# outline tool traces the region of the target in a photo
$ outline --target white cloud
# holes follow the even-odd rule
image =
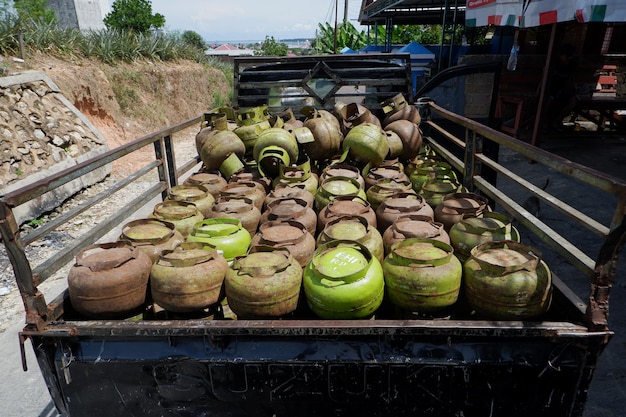
[[[174,2],[170,0],[151,0],[153,13],[162,13],[166,19],[166,26],[169,31],[195,30],[207,40],[241,40],[246,39],[263,40],[267,34],[276,38],[303,37],[313,37],[318,23],[326,20],[330,6],[334,7],[335,0],[318,1],[286,0],[182,0]],[[354,10],[349,15],[357,14],[361,2],[353,0],[350,5]]]

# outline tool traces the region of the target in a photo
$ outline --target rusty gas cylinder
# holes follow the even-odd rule
[[[338,176],[334,176],[326,179],[322,182],[315,197],[315,206],[319,213],[326,205],[334,199],[340,196],[346,196],[359,197],[366,200],[366,195],[359,182],[352,178]]]
[[[355,215],[363,217],[367,220],[370,226],[377,227],[377,220],[376,215],[368,201],[360,197],[344,196],[337,197],[321,210],[318,212],[318,223],[317,230],[321,231],[330,220],[347,215]]]
[[[484,211],[490,211],[487,198],[483,196],[473,193],[452,193],[443,197],[441,203],[435,207],[434,212],[435,220],[442,223],[447,231],[456,223],[464,217],[481,217]]]
[[[438,156],[420,152],[418,155],[411,159],[406,163],[404,171],[408,175],[412,182],[414,173],[419,167],[431,165],[443,162],[443,160]],[[424,145],[421,148],[422,151],[424,149]]]
[[[127,223],[123,225],[121,234],[118,240],[127,240],[131,245],[140,249],[150,258],[153,263],[157,261],[162,252],[173,249],[185,240],[181,233],[178,231],[173,223],[152,218],[146,219],[138,219]]]
[[[385,159],[389,152],[386,134],[379,125],[368,123],[364,123],[352,128],[345,137],[342,143],[342,150],[348,153],[351,158],[363,164],[370,163],[374,165],[379,165]]]
[[[317,221],[317,216],[314,210],[308,206],[305,200],[294,198],[285,198],[276,200],[269,204],[267,208],[262,214],[261,219],[261,223],[277,220],[293,220],[302,223],[311,234],[314,235],[316,231]]]
[[[252,182],[262,191],[267,194],[271,190],[272,182],[270,178],[265,176],[260,173],[256,167],[252,166],[248,166],[248,167],[232,176],[228,182],[230,183],[245,182]]]
[[[169,251],[163,253],[152,267],[150,277],[151,296],[158,305],[171,312],[183,313],[201,310],[219,302],[222,294],[222,286],[228,267],[227,261],[217,250],[202,243],[196,243],[186,242]]]
[[[366,190],[370,188],[373,185],[382,180],[387,178],[392,179],[399,181],[405,182],[410,181],[408,176],[403,172],[400,165],[389,164],[387,165],[383,165],[376,167],[371,168],[368,172],[365,177],[365,186]]]
[[[345,163],[335,163],[325,168],[319,178],[319,182],[320,184],[327,179],[331,177],[346,177],[356,179],[362,188],[365,189],[365,181],[359,170],[356,166]]]
[[[475,309],[479,315],[489,319],[500,320],[528,320],[537,318],[547,311],[551,300],[552,286],[550,269],[541,258],[541,253],[533,247],[513,241],[500,241],[486,242],[477,246],[472,249],[470,258],[464,263],[465,293],[469,305]]]
[[[419,111],[416,106],[409,104],[401,92],[398,94],[382,102],[381,105],[385,116],[382,125],[386,127],[388,124],[398,120],[407,120],[412,122],[417,125],[419,125],[421,121],[421,117]]]
[[[197,136],[196,141],[201,144],[199,154],[207,170],[215,170],[220,169],[223,164],[230,156],[243,157],[245,150],[245,145],[235,133],[228,129],[226,116],[215,121],[214,126],[205,128],[200,131]]]
[[[381,128],[381,124],[378,118],[366,107],[357,103],[336,103],[334,107],[334,111],[341,123],[342,128],[342,132],[345,136],[353,127],[367,123],[374,124]]]
[[[387,144],[389,149],[388,153],[386,157],[387,159],[391,159],[398,158],[403,156],[404,146],[402,140],[398,134],[390,130],[385,130],[384,132],[386,136]]]
[[[256,233],[261,217],[261,211],[256,207],[251,199],[246,197],[233,196],[231,197],[225,196],[219,198],[213,206],[207,218],[231,218],[239,220],[245,229],[252,235]]]
[[[432,221],[434,217],[434,212],[431,206],[427,204],[425,200],[421,195],[410,192],[402,192],[393,194],[379,205],[375,211],[379,230],[383,233],[388,227],[392,225],[394,221],[400,217],[408,215],[420,215],[429,217]]]
[[[405,215],[396,219],[383,233],[383,242],[386,254],[389,254],[392,246],[396,243],[411,238],[425,238],[437,240],[450,245],[450,238],[448,234],[441,223],[433,221],[431,216],[415,215]]]
[[[351,215],[336,218],[328,222],[320,233],[317,239],[317,247],[334,240],[351,240],[363,244],[370,252],[375,257],[381,262],[384,260],[384,249],[382,237],[379,231],[374,227],[370,226],[364,217]]]
[[[453,254],[453,247],[437,240],[427,239],[411,238],[393,245],[389,254],[383,262],[383,268],[387,293],[391,302],[402,309],[414,312],[432,312],[444,309],[456,303],[460,292],[462,273],[462,264]]]
[[[434,159],[430,159],[426,160],[419,160],[420,164],[414,165],[409,176],[414,189],[417,193],[421,193],[424,185],[428,182],[438,178],[442,180],[447,179],[457,179],[456,173],[452,167],[446,162]],[[413,163],[416,163],[418,160],[413,159]]]
[[[322,160],[330,158],[339,151],[343,137],[340,124],[336,117],[326,110],[320,110],[310,107],[306,107],[301,110],[306,117],[303,123],[304,127],[308,128],[312,134],[313,140],[305,143],[301,143],[302,148],[312,160]]]
[[[304,200],[310,208],[314,208],[314,195],[306,189],[304,184],[295,183],[297,184],[277,184],[272,191],[269,192],[266,197],[264,203],[265,209],[272,202],[278,199],[287,198],[296,198]]]
[[[225,282],[226,295],[230,309],[236,314],[239,319],[272,318],[281,317],[292,313],[297,307],[302,280],[302,268],[287,250],[258,247],[247,255],[235,258],[226,275]]]
[[[317,174],[313,173],[311,170],[310,160],[307,158],[305,161],[299,164],[285,165],[279,165],[279,175],[273,182],[274,189],[279,184],[291,185],[302,184],[311,194],[315,195],[319,186],[319,182]]]
[[[298,262],[303,267],[310,261],[315,250],[315,240],[312,234],[306,230],[303,224],[292,220],[281,220],[279,221],[269,221],[261,225],[258,232],[252,237],[251,247],[264,246],[287,249]]]
[[[423,140],[421,131],[418,125],[408,120],[397,120],[390,123],[385,126],[385,131],[394,133],[399,137],[402,144],[402,149],[401,156],[403,160],[410,160],[418,155]]]
[[[85,248],[78,253],[75,263],[70,269],[68,276],[68,287],[70,300],[73,307],[77,312],[91,318],[116,318],[131,314],[142,306],[145,301],[152,262],[148,256],[141,250],[124,241],[92,245]]]
[[[259,136],[254,146],[253,153],[253,157],[257,164],[260,173],[271,178],[276,178],[279,174],[279,167],[281,164],[290,165],[298,160],[299,150],[298,143],[294,134],[288,130],[280,128],[271,128],[262,132]]]
[[[200,185],[204,187],[216,200],[219,194],[219,193],[223,187],[227,185],[227,182],[224,178],[219,171],[201,171],[193,174],[184,181],[184,184],[195,185]]]
[[[420,193],[426,200],[429,205],[434,208],[441,203],[445,196],[452,193],[461,193],[467,191],[460,183],[457,179],[448,176],[442,177],[438,176],[429,180],[423,185]]]
[[[186,202],[195,204],[200,213],[206,218],[210,212],[212,207],[215,202],[215,198],[210,194],[206,188],[201,185],[195,185],[184,184],[171,187],[169,192],[168,199],[170,200]]]
[[[168,200],[161,203],[156,204],[150,217],[152,217],[173,223],[178,231],[186,238],[191,232],[195,224],[203,220],[204,217],[193,203],[183,202],[171,200]]]
[[[387,178],[383,178],[374,184],[367,190],[366,195],[367,199],[370,203],[375,212],[382,202],[398,193],[414,193],[412,186],[410,181],[404,181]]]
[[[482,217],[465,217],[451,227],[449,233],[451,243],[455,250],[455,255],[463,262],[469,258],[472,249],[480,244],[492,241],[509,240],[520,241],[520,235],[518,230],[512,225],[511,218],[502,213],[494,212],[485,212]]]
[[[264,200],[267,194],[259,188],[255,182],[249,181],[239,181],[237,182],[232,182],[222,189],[220,193],[220,197],[245,197],[251,199],[256,207],[260,210],[262,209]]]

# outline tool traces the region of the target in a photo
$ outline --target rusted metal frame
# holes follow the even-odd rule
[[[463,170],[463,162],[445,147],[436,140],[431,137],[426,137],[424,138],[437,154],[441,156],[454,168],[461,173]]]
[[[354,61],[375,60],[384,61],[403,60],[407,61],[410,60],[410,53],[373,53],[365,55],[358,54],[350,55],[344,55],[340,54],[334,55],[320,55],[289,57],[268,57],[264,56],[250,57],[239,57],[234,59],[234,64],[239,70],[239,67],[254,66],[265,64],[289,62],[295,62],[299,64],[322,61],[326,62],[345,61]]]
[[[158,183],[150,189],[143,193],[130,204],[124,206],[116,216],[109,217],[106,222],[99,224],[96,228],[92,229],[92,233],[84,235],[78,242],[56,254],[37,267],[34,273],[29,276],[20,276],[16,275],[18,283],[22,280],[36,286],[55,273],[63,266],[72,260],[72,259],[82,248],[94,243],[102,236],[115,227],[128,215],[127,209],[134,211],[144,205],[151,199],[160,192],[162,188],[166,187],[165,183]],[[51,303],[47,305],[46,309],[43,313],[30,307],[34,300],[40,299],[45,304],[44,296],[37,291],[37,297],[28,296],[20,290],[23,296],[26,313],[26,323],[29,328],[33,327],[41,330],[51,321],[57,320],[63,316],[64,312],[64,295],[67,290],[58,295]],[[106,226],[110,226],[108,230],[104,230]]]
[[[573,316],[583,318],[588,305],[566,284],[555,274],[552,274],[552,284],[555,289],[560,292],[563,297],[567,300],[567,303],[561,304],[559,306],[559,312],[565,313],[567,317]],[[555,297],[554,296],[553,301],[554,303]]]
[[[302,88],[308,92],[311,96],[317,100],[322,103],[326,103],[327,100],[332,98],[335,92],[341,88],[344,84],[344,80],[341,79],[333,70],[329,68],[327,64],[323,62],[318,62],[310,72],[301,80],[300,84]],[[333,81],[333,85],[330,91],[329,91],[322,97],[308,84],[320,70],[320,68],[323,69],[326,74],[330,76]]]
[[[339,87],[353,85],[377,86],[406,85],[406,79],[396,78],[374,79],[369,78],[346,78],[336,82]],[[293,87],[311,88],[306,83],[301,80],[281,80],[277,81],[257,82],[239,82],[240,89],[276,88]],[[277,95],[284,98],[297,97],[296,95],[290,95],[286,96],[282,95]],[[239,95],[243,98],[251,96],[244,94]]]
[[[608,329],[609,302],[610,290],[613,284],[621,252],[626,242],[626,213],[623,213],[621,224],[613,229],[600,249],[596,262],[589,299],[589,305],[586,316],[590,324],[594,329],[603,330]]]
[[[548,44],[548,48],[546,54],[546,62],[543,68],[539,91],[537,107],[531,138],[531,145],[535,145],[537,141],[542,116],[545,94],[552,65],[551,60],[552,60],[553,52],[557,29],[557,23],[552,23],[551,26],[550,38]]]
[[[372,335],[445,336],[476,337],[557,337],[562,334],[572,337],[586,337],[590,335],[586,327],[571,322],[532,322],[508,321],[452,320],[448,321],[434,320],[249,320],[210,320],[122,321],[103,320],[103,321],[52,322],[43,330],[26,329],[23,333],[29,337],[44,336],[67,337],[95,336],[136,337],[224,335],[308,335],[312,336],[339,335],[355,335],[359,336]]]
[[[11,207],[15,207],[40,196],[49,191],[67,183],[86,174],[98,168],[108,164],[121,157],[150,144],[162,137],[184,129],[200,122],[202,116],[198,116],[178,124],[144,136],[126,144],[56,173],[19,189],[8,193],[1,197],[0,200],[4,201]]]
[[[239,78],[240,76],[240,66],[237,61],[237,58],[234,59],[233,68],[233,90],[234,92],[233,97],[233,101],[232,105],[234,109],[239,109],[238,94],[240,90]]]
[[[86,234],[75,240],[71,245],[64,248],[46,261],[35,268],[33,272],[33,281],[36,286],[43,282],[61,267],[69,262],[80,250],[88,245],[92,244],[111,230],[120,225],[122,221],[128,217],[129,213],[133,213],[146,204],[167,187],[165,182],[157,183],[134,199],[128,204],[120,208],[117,212],[95,226]]]
[[[285,98],[285,95],[277,94],[266,93],[262,94],[251,94],[239,95],[240,99],[244,100],[249,100],[253,99],[255,100],[264,99],[266,100],[280,98]],[[334,99],[345,97],[359,97],[366,98],[371,95],[371,92],[366,93],[352,92],[347,93],[335,93],[333,96]],[[380,98],[385,97],[392,97],[399,93],[402,93],[402,91],[382,91],[375,94]],[[292,98],[307,98],[311,97],[317,99],[317,97],[309,94],[299,94],[297,95],[291,95],[287,97]],[[350,87],[350,85],[345,85],[341,87]],[[277,106],[270,106],[273,107],[279,107]]]
[[[34,283],[30,263],[26,256],[24,248],[19,239],[19,227],[15,220],[12,210],[8,205],[0,200],[0,235],[4,244],[16,278],[16,282],[20,292],[25,309],[27,322],[37,322],[41,316],[46,317],[47,313],[46,301]]]
[[[198,155],[193,158],[182,165],[176,170],[176,174],[178,178],[180,178],[186,173],[194,168],[200,163],[201,163],[201,160],[199,155]]]
[[[594,233],[602,237],[606,237],[610,229],[595,220],[535,186],[531,183],[516,175],[499,164],[486,157],[479,152],[475,158],[480,162],[513,180],[528,191],[532,193],[563,213],[575,219],[582,225]],[[454,142],[457,146],[462,147],[464,143],[459,140],[432,121],[427,122],[448,139]],[[466,129],[471,130],[476,135],[477,130],[466,126]],[[507,146],[505,143],[499,143],[502,145]]]
[[[446,130],[442,127],[433,121],[429,119],[426,123],[444,137],[452,142],[461,149],[465,149],[465,142]]]
[[[259,75],[278,74],[284,77],[288,77],[290,79],[301,79],[308,75],[313,68],[303,68],[301,69],[289,69],[285,70],[281,69],[277,70],[261,70],[257,71],[253,70],[246,70],[244,74],[254,76]],[[340,76],[344,73],[357,74],[361,73],[367,75],[371,74],[372,71],[379,70],[383,70],[386,72],[405,72],[405,70],[398,67],[376,66],[376,61],[372,61],[373,65],[367,68],[335,68],[331,70]]]
[[[42,374],[51,397],[60,415],[68,416],[68,411],[64,403],[62,390],[59,383],[58,375],[55,371],[53,360],[50,354],[51,350],[46,348],[43,344],[46,343],[58,343],[55,341],[43,341],[39,338],[31,339],[31,340],[37,361]],[[19,334],[20,339],[24,339],[27,337],[22,333]],[[28,371],[25,361],[23,364],[23,370]]]
[[[529,190],[535,189],[537,194],[559,211],[573,218],[579,223],[600,236],[605,237],[610,230],[605,226],[545,192],[537,188],[533,185],[505,168],[482,155],[478,154],[474,158],[487,166],[517,182],[523,187]],[[514,204],[509,204],[505,207],[514,214],[515,217],[532,230],[547,243],[552,239],[545,232],[547,227],[543,222],[539,222],[542,226],[536,226],[533,221],[537,219],[516,203],[511,201]],[[591,258],[583,258],[573,257],[578,269],[590,277],[593,266],[590,267],[591,263]],[[447,138],[459,146],[463,144],[452,135],[431,121],[427,122]],[[573,245],[564,239],[558,246],[565,245],[562,249],[571,254]],[[466,156],[465,169],[467,170],[470,160],[468,154],[468,150],[466,147]],[[476,137],[476,130],[467,128],[466,131],[471,130]],[[472,183],[474,178],[473,174],[470,174],[469,178]],[[465,179],[467,182],[469,172],[465,172]],[[467,141],[468,146],[472,141]],[[444,155],[446,159],[450,156]],[[498,189],[492,186],[494,190]]]
[[[309,72],[311,68],[304,68],[300,69],[280,70],[261,70],[257,71],[253,70],[248,70],[244,73],[251,76],[261,75],[266,76],[264,75],[275,73],[293,79],[304,78]]]
[[[44,225],[35,229],[26,235],[20,238],[23,245],[26,246],[59,227],[61,225],[85,211],[96,204],[104,200],[160,165],[160,161],[153,161],[153,162],[120,181],[117,182],[109,188],[90,198],[80,205],[48,222]]]
[[[176,157],[173,145],[172,135],[167,135],[163,137],[163,141],[167,164],[166,163],[167,172],[169,177],[169,181],[170,187],[173,186],[178,185],[178,178],[176,172]]]
[[[618,199],[618,203],[613,217],[611,223],[611,230],[615,229],[621,224],[622,224],[624,220],[624,216],[626,216],[626,188],[621,193],[617,195]]]
[[[558,211],[573,219],[582,226],[600,237],[605,238],[611,229],[599,222],[576,209],[565,202],[557,198],[519,176],[501,165],[494,162],[488,158],[482,155],[477,157],[486,165],[510,179],[523,188],[547,203]]]
[[[473,180],[475,173],[480,172],[480,168],[478,165],[479,161],[476,157],[476,153],[480,151],[480,146],[476,132],[469,129],[465,129],[465,143],[464,164],[464,168],[462,172],[463,185],[467,190],[472,191],[474,190]],[[471,131],[471,137],[469,136]]]
[[[406,83],[407,89],[407,94],[406,99],[409,104],[414,102],[415,99],[414,94],[413,84],[412,77],[412,73],[411,60],[407,59],[404,64],[405,72]]]
[[[589,387],[593,377],[600,356],[604,350],[604,348],[614,334],[608,331],[606,337],[602,338],[594,338],[587,341],[586,345],[585,354],[586,356],[581,367],[580,376],[577,381],[577,390],[570,408],[570,416],[583,416],[589,392]]]
[[[503,207],[508,212],[514,214],[519,221],[533,232],[544,242],[569,261],[571,264],[588,277],[592,278],[595,263],[591,258],[574,245],[544,223],[538,219],[534,220],[530,217],[534,217],[515,201],[481,177],[475,177],[474,181],[479,189]]]
[[[164,138],[159,138],[159,140],[153,143],[155,155],[156,160],[165,161],[167,162],[160,164],[157,168],[158,177],[160,181],[167,184],[166,189],[161,192],[161,196],[164,201],[168,197],[169,191],[172,185],[168,174],[167,161],[167,153],[165,149],[164,142]]]
[[[426,105],[443,117],[464,127],[472,129],[485,138],[491,140],[516,152],[534,161],[563,173],[584,183],[612,194],[620,195],[626,193],[626,182],[620,179],[608,175],[580,164],[574,162],[519,140],[472,120],[449,111],[432,102],[428,102]]]
[[[47,322],[54,321],[61,319],[65,313],[65,309],[64,311],[66,297],[69,298],[69,292],[67,288],[56,296],[54,298],[48,305],[48,317]]]

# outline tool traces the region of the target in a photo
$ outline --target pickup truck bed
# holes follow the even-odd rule
[[[572,266],[572,276],[554,278],[553,304],[541,321],[476,321],[460,307],[448,316],[427,318],[402,317],[383,311],[370,320],[321,320],[306,315],[280,320],[229,320],[216,311],[204,318],[160,317],[147,305],[142,319],[91,321],[74,313],[66,291],[48,301],[37,287],[76,255],[78,251],[123,223],[125,216],[177,183],[180,177],[198,167],[195,159],[177,167],[171,141],[174,134],[193,125],[200,126],[201,116],[148,135],[43,181],[5,195],[0,200],[0,229],[25,304],[26,326],[20,335],[22,342],[30,339],[44,378],[58,410],[66,416],[156,415],[172,416],[395,415],[446,416],[581,416],[599,355],[613,334],[608,327],[608,298],[618,256],[626,238],[626,183],[529,145],[446,110],[429,101],[420,101],[425,141],[461,173],[466,186],[489,197],[499,209],[507,212]],[[40,265],[30,266],[23,247],[54,229],[43,226],[36,236],[21,235],[11,209],[61,184],[142,147],[154,145],[155,157],[140,173],[156,172],[154,185],[114,216],[97,224],[91,232]],[[606,196],[606,203],[615,205],[614,216],[604,224],[581,213],[572,205],[532,184],[497,160],[503,149],[543,165]],[[549,225],[529,214],[497,181],[509,182],[561,211],[572,225],[588,228],[592,243],[579,248]],[[566,283],[590,279],[589,299],[583,302]],[[585,252],[598,249],[596,262]],[[139,173],[120,183],[136,181]]]

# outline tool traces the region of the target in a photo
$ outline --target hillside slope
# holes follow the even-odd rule
[[[111,66],[96,60],[71,58],[65,60],[42,54],[33,54],[23,64],[4,58],[5,75],[28,70],[43,70],[57,85],[63,94],[88,118],[107,140],[110,149],[149,133],[198,115],[213,107],[227,103],[231,88],[231,80],[219,69],[191,61],[165,62],[153,62],[141,61],[130,63],[121,63]],[[118,170],[132,167],[132,160],[117,165]]]

